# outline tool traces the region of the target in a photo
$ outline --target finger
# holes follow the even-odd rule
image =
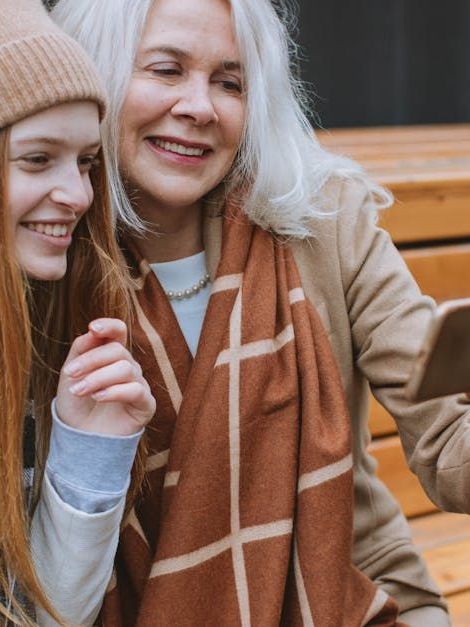
[[[111,318],[101,318],[95,320],[90,323],[88,332],[75,339],[72,345],[66,360],[67,365],[74,359],[86,352],[111,340],[113,340],[125,346],[127,339],[127,326],[122,320]],[[66,372],[69,376],[72,374]]]
[[[67,364],[81,355],[103,344],[106,340],[102,339],[91,332],[88,332],[76,338],[72,344],[65,363]]]
[[[154,398],[142,383],[135,381],[116,385],[99,391],[93,395],[93,399],[99,402],[117,402],[134,408],[141,415],[142,424],[146,423],[153,417],[156,407],[156,402]]]
[[[124,346],[126,346],[127,340],[127,326],[122,320],[114,318],[100,318],[93,321],[89,324],[89,330],[98,337],[104,339],[111,339],[120,343]]]
[[[68,376],[73,377],[79,377],[84,376],[93,371],[118,361],[125,360],[132,362],[138,372],[141,374],[141,369],[133,359],[128,350],[121,344],[116,341],[110,341],[103,340],[104,343],[97,347],[93,348],[68,362],[64,369],[64,373]]]
[[[134,363],[127,360],[121,360],[110,364],[92,372],[81,380],[73,384],[68,390],[76,396],[80,397],[93,395],[95,392],[118,384],[135,381],[141,376]]]

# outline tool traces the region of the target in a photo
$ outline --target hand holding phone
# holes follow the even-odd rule
[[[470,393],[470,298],[457,300],[447,301],[439,305],[431,322],[421,349],[414,364],[405,392],[407,398],[413,401],[422,401],[437,397],[460,393]]]

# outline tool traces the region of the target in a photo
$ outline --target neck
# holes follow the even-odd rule
[[[164,209],[160,208],[144,211],[138,206],[137,213],[146,221],[149,227],[148,231],[138,240],[141,251],[149,263],[155,263],[171,261],[191,256],[204,250],[202,235],[202,205],[187,207],[179,209],[171,208]]]

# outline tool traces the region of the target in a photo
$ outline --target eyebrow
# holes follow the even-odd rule
[[[223,61],[222,64],[224,70],[229,71],[241,71],[241,63],[237,61]]]
[[[171,46],[164,45],[160,46],[153,46],[146,49],[141,52],[146,55],[158,52],[174,56],[178,58],[187,59],[191,57],[191,55],[189,51],[177,47]],[[241,64],[239,61],[231,60],[223,60],[220,65],[223,69],[227,71],[241,71]]]
[[[21,146],[39,143],[45,144],[53,146],[64,145],[64,140],[60,138],[56,138],[47,136],[35,136],[22,139],[18,139],[15,143]],[[85,147],[87,149],[97,149],[101,147],[101,141],[97,141],[90,144]]]

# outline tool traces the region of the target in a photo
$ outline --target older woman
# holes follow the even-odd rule
[[[411,541],[407,524],[395,501],[374,474],[374,463],[367,454],[367,385],[396,418],[408,460],[433,500],[444,508],[470,512],[470,436],[467,407],[453,398],[414,406],[404,399],[403,386],[433,306],[420,294],[387,234],[375,226],[374,209],[390,202],[387,193],[374,187],[355,166],[320,149],[299,105],[297,87],[289,72],[288,40],[283,23],[268,0],[60,0],[53,17],[91,53],[106,80],[112,103],[106,131],[106,148],[113,166],[112,181],[115,207],[121,223],[122,245],[136,279],[134,353],[160,402],[156,420],[147,435],[146,480],[123,525],[113,578],[104,601],[102,619],[105,625],[348,625],[449,625],[445,607]]]

